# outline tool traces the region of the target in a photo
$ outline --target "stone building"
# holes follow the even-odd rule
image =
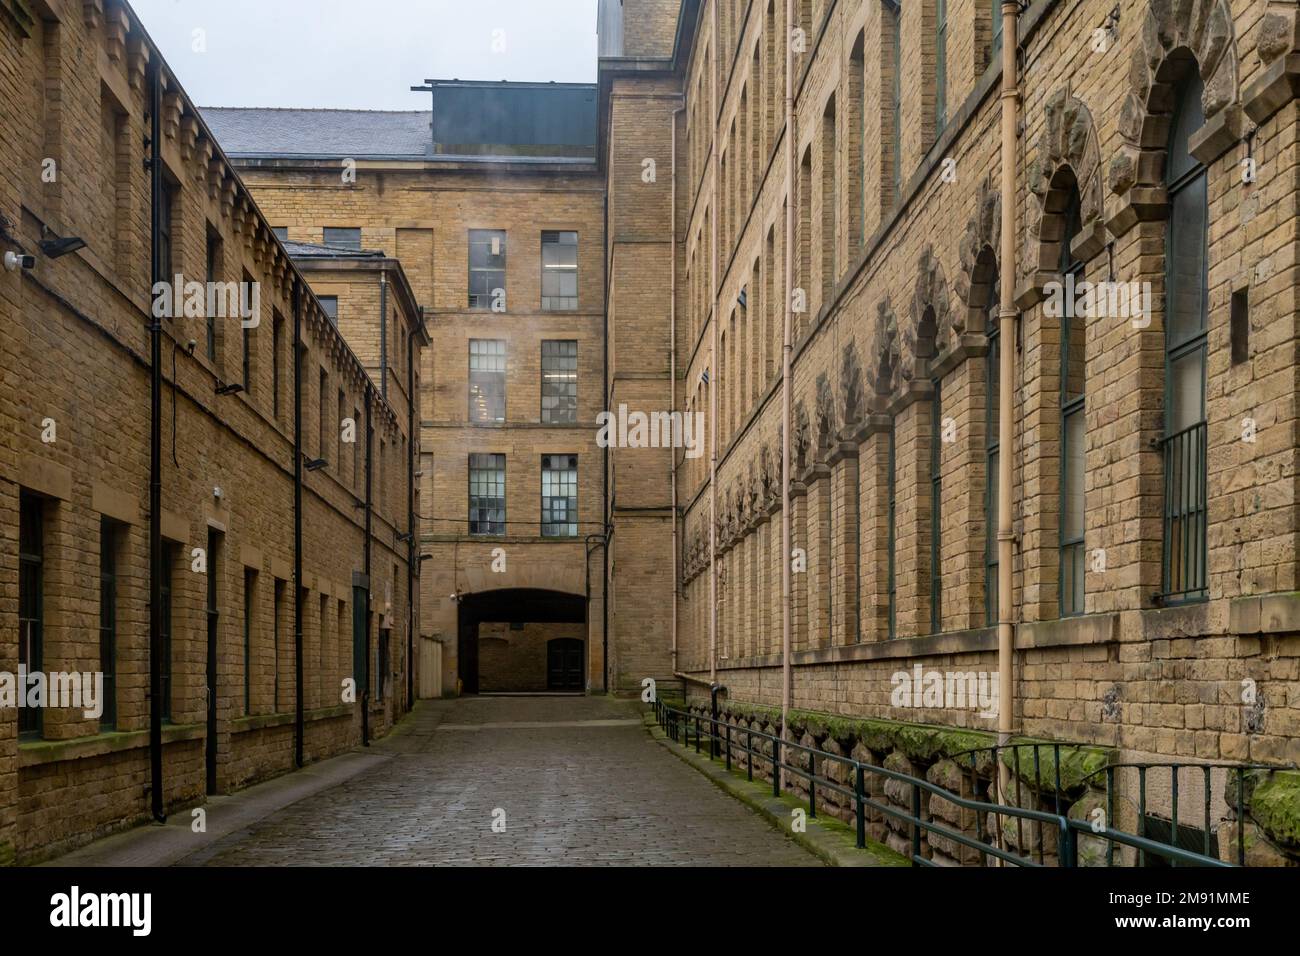
[[[786,704],[800,713],[791,728],[821,746],[854,747],[853,735],[830,736],[816,713],[922,728],[927,747],[871,750],[922,774],[946,747],[943,727],[983,732],[954,738],[966,748],[996,739],[998,691],[987,706],[911,692],[914,677],[997,678],[999,617],[1013,633],[1010,733],[1083,745],[1118,766],[1153,760],[1294,766],[1300,757],[1300,606],[1297,602],[1296,376],[1298,145],[1296,4],[1265,0],[1042,0],[1018,4],[984,0],[794,0],[792,24],[782,1],[606,4],[600,82],[609,217],[611,379],[648,403],[707,413],[709,454],[694,459],[653,450],[611,453],[612,484],[647,507],[633,526],[612,507],[611,586],[631,563],[647,613],[629,621],[620,595],[613,626],[656,633],[647,677],[664,651],[660,608],[674,600],[670,654],[694,696],[710,680],[725,685],[730,711],[747,722]],[[782,557],[782,335],[788,307],[791,327],[789,516],[792,554]],[[783,702],[782,564],[791,561],[791,696]],[[999,553],[998,474],[1010,458],[1010,564]],[[1250,832],[1260,861],[1293,847],[1276,820]],[[1003,18],[1017,12],[1017,74],[1002,95]],[[660,558],[677,503],[677,588]],[[1011,368],[1011,428],[999,427],[999,383]],[[1200,773],[1181,774],[1184,808],[1206,796]],[[1127,825],[1138,826],[1136,776],[1126,776]],[[1169,779],[1145,811],[1170,817]],[[1001,112],[1018,109],[1004,154]],[[645,158],[658,161],[658,182],[641,178]],[[1224,811],[1222,777],[1213,778],[1214,810]],[[1001,576],[1010,576],[1009,605],[999,614]],[[1015,162],[1004,186],[1003,155]]]
[[[0,9],[3,141],[11,173],[0,187],[0,241],[9,257],[0,276],[0,416],[0,532],[5,540],[0,576],[0,861],[29,860],[290,769],[383,733],[410,706],[408,649],[413,631],[411,453],[418,447],[410,426],[411,371],[428,340],[411,288],[395,260],[281,242],[130,9],[119,2],[33,2]],[[98,707],[82,700],[17,696],[14,678],[25,671],[54,675],[104,675]],[[160,313],[160,510],[151,515],[151,325]],[[167,285],[151,295],[151,95],[160,78],[158,270]],[[150,531],[156,520],[160,537],[158,653],[150,654]],[[301,468],[295,467],[295,318],[301,321]],[[301,475],[301,510],[295,510],[296,474]],[[150,694],[155,661],[161,695]]]
[[[423,354],[419,397],[421,530],[420,550],[428,559],[422,579],[422,637],[442,645],[443,691],[495,689],[603,691],[608,683],[605,661],[604,449],[597,444],[597,417],[605,405],[604,185],[595,158],[596,88],[580,84],[426,81],[433,109],[409,112],[205,108],[203,112],[272,223],[291,240],[379,249],[401,261],[429,327],[434,346]]]

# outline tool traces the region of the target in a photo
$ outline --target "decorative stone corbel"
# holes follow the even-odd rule
[[[1265,69],[1250,82],[1243,92],[1245,111],[1256,124],[1261,124],[1289,102],[1300,95],[1300,14],[1294,1],[1271,0],[1257,32],[1257,50]]]

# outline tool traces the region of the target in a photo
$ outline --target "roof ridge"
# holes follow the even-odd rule
[[[198,106],[201,111],[221,110],[226,111],[261,112],[298,112],[363,113],[389,115],[404,114],[416,115],[421,114],[428,114],[432,111],[427,109],[403,110],[390,110],[307,107],[255,107],[233,106],[229,107],[217,106]]]

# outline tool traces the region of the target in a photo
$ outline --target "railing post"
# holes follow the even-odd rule
[[[752,730],[746,729],[746,736],[747,775],[748,781],[753,782],[753,758],[752,735]]]
[[[809,818],[816,818],[816,786],[815,782],[816,774],[816,751],[810,749],[809,753],[810,763],[810,771],[808,779],[809,791]]]
[[[725,737],[726,741],[725,746],[725,767],[729,772],[731,769],[731,763],[730,724],[724,724],[725,730]]]
[[[912,785],[913,799],[913,824],[912,843],[913,855],[912,866],[919,866],[918,861],[921,855],[921,796],[919,787],[914,781]]]
[[[1061,850],[1059,855],[1062,865],[1067,868],[1074,868],[1078,866],[1077,852],[1078,848],[1076,837],[1065,818],[1059,818],[1058,825],[1061,830]]]
[[[781,760],[780,756],[781,744],[780,738],[773,736],[772,740],[773,746],[772,777],[773,797],[780,797],[780,768]]]
[[[698,755],[700,751],[700,723],[699,716],[695,715],[694,721],[695,727],[695,751]]]
[[[865,848],[865,819],[864,796],[864,769],[858,762],[855,766],[855,796],[856,818],[856,845],[859,850]]]

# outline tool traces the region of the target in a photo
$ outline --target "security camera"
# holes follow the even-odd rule
[[[36,261],[34,255],[20,254],[11,251],[7,251],[4,255],[4,266],[9,271],[15,271],[20,268],[25,270],[29,270],[35,267]]]

